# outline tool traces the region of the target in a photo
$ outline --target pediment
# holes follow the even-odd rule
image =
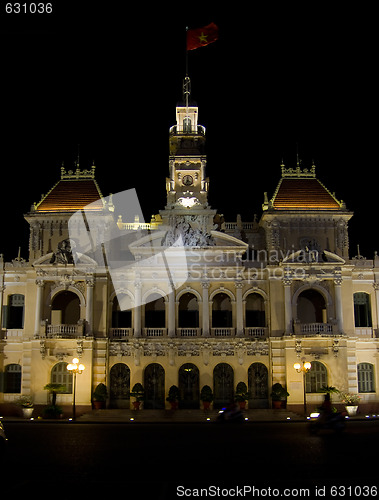
[[[302,249],[292,253],[283,259],[282,263],[333,263],[344,264],[345,260],[336,254],[332,252],[325,250],[320,251],[314,250],[306,250]]]

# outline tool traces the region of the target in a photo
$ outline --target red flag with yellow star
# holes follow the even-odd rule
[[[210,23],[210,24],[201,28],[187,30],[187,51],[196,49],[207,45],[214,42],[218,39],[218,27],[215,23]]]

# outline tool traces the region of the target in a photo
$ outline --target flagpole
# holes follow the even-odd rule
[[[188,58],[187,39],[189,26],[186,26],[186,47],[185,45],[186,53],[186,58],[185,62],[186,68],[185,67],[186,73],[185,78],[183,86],[183,92],[185,97],[186,113],[188,115],[189,98],[190,88],[190,80],[188,74]]]

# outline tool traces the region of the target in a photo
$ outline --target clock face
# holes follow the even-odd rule
[[[193,177],[190,175],[187,175],[183,176],[183,177],[182,181],[185,186],[189,186],[193,184]]]

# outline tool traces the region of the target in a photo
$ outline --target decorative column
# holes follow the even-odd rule
[[[134,283],[135,291],[135,295],[134,318],[134,337],[141,337],[141,313],[142,291],[142,284],[139,280]]]
[[[338,333],[341,334],[343,333],[343,318],[342,295],[341,287],[342,283],[342,277],[340,273],[336,274],[334,278],[335,300],[335,308],[337,323],[339,331]]]
[[[376,317],[376,324],[374,330],[374,337],[375,335],[375,330],[377,331],[379,328],[379,282],[374,282],[373,285],[373,287],[375,291],[375,299],[376,309],[376,313],[374,317]]]
[[[285,334],[290,335],[292,334],[293,328],[292,305],[292,297],[291,288],[292,282],[291,269],[285,269],[283,279],[284,290],[285,322]]]
[[[35,320],[34,335],[37,337],[41,336],[40,335],[40,330],[42,317],[42,303],[43,297],[44,281],[39,279],[36,280],[37,290],[36,303],[35,316]]]
[[[0,285],[0,333],[3,327],[3,299],[5,288],[6,288],[4,284]],[[1,334],[0,336],[1,338]]]
[[[93,297],[94,281],[94,277],[92,276],[86,278],[86,336],[92,336],[93,332]]]
[[[239,281],[235,282],[236,292],[236,336],[239,337],[243,337],[244,335],[243,324],[243,308],[242,293],[243,283]]]
[[[209,290],[210,284],[208,281],[204,281],[201,283],[202,285],[202,336],[207,337],[211,336],[210,335],[209,326]]]
[[[175,288],[169,284],[170,288],[170,292],[168,295],[168,336],[171,337],[175,337]]]

